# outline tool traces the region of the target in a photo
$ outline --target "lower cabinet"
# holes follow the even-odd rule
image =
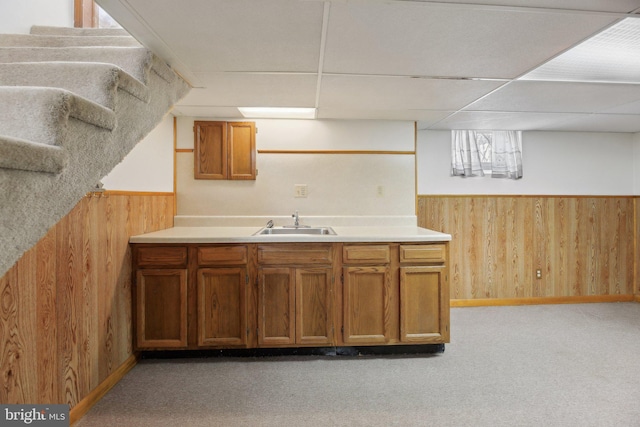
[[[411,344],[432,344],[449,342],[448,244],[444,243],[431,244],[377,243],[270,243],[266,244],[172,245],[133,245],[134,285],[135,347],[141,350],[221,348],[357,346]]]
[[[331,265],[333,250],[332,245],[287,245],[273,246],[259,245],[258,250],[258,261],[260,265],[258,273],[258,346],[263,347],[296,346],[321,346],[332,345],[334,340],[332,317],[333,310],[332,295],[333,271]],[[324,266],[315,264],[329,264]]]
[[[248,272],[246,267],[235,267],[233,268],[206,268],[198,269],[197,275],[198,333],[198,346],[246,346],[248,333],[247,324],[247,300]]]
[[[297,345],[332,345],[333,335],[331,320],[331,276],[332,272],[331,268],[261,268],[259,273],[258,292],[258,345],[262,347]]]
[[[449,333],[448,314],[449,297],[441,291],[445,280],[446,270],[441,266],[416,266],[412,267],[400,267],[400,341],[404,343],[437,343],[448,342]]]
[[[182,348],[187,346],[187,269],[143,269],[137,271],[136,290],[136,335],[138,348]]]
[[[391,304],[390,299],[391,286],[389,268],[388,266],[371,266],[355,267],[344,267],[343,280],[343,339],[345,343],[352,345],[383,344],[389,341],[391,328],[389,312]]]

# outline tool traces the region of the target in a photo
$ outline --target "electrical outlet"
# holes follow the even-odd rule
[[[378,197],[384,197],[384,186],[382,185],[378,185],[376,189],[377,198]]]
[[[541,279],[542,277],[542,270],[540,269],[536,269],[536,277],[537,279]]]
[[[294,187],[294,197],[299,198],[306,198],[308,194],[307,184],[295,184]]]

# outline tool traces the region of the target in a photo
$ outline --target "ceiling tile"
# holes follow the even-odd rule
[[[323,2],[279,0],[260,1],[248,0],[192,0],[185,2],[170,0],[126,0],[132,9],[144,18],[145,23],[154,29],[155,36],[165,42],[177,59],[192,72],[209,71],[271,71],[316,72],[318,67],[323,11]]]
[[[465,110],[482,111],[548,112],[587,113],[596,112],[640,99],[640,85],[593,83],[559,82],[515,81],[506,85],[482,99],[468,106]]]
[[[454,114],[430,127],[429,129],[443,130],[448,129],[467,129],[490,130],[520,130],[524,131],[531,130],[544,129],[556,123],[572,119],[580,116],[575,114],[511,112],[487,112],[471,111],[473,112],[462,111]]]
[[[479,81],[440,79],[428,79],[401,77],[360,76],[348,76],[324,75],[322,79],[319,108],[328,108],[386,110],[408,109],[413,110],[457,110],[503,84],[505,82],[491,81]]]
[[[421,2],[350,2],[331,3],[331,7],[323,72],[355,74],[398,74],[403,75],[508,78],[516,77],[575,44],[614,21],[615,16],[591,13],[531,12],[524,8],[515,9],[485,8],[478,6],[455,7]]]
[[[435,123],[453,113],[452,112],[442,111],[408,110],[383,110],[327,108],[320,108],[318,111],[318,119],[338,119],[359,120],[359,119],[376,120],[418,121],[425,125]]]
[[[609,12],[626,13],[631,12],[640,7],[640,0],[618,0],[614,1],[608,0],[526,0],[526,6],[530,8],[539,8],[562,9]],[[523,0],[437,0],[442,3],[463,4],[494,5],[499,6],[523,6]],[[429,0],[417,0],[420,1],[431,1]]]
[[[196,77],[204,84],[205,88],[193,88],[185,98],[178,103],[181,105],[241,106],[252,107],[315,107],[317,75],[313,74],[257,74],[235,73],[197,73]]]
[[[588,114],[553,125],[546,127],[545,130],[574,131],[597,132],[629,132],[633,133],[640,132],[640,115],[633,115],[593,114]]]

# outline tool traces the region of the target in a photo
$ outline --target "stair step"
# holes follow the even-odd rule
[[[30,32],[31,34],[46,35],[57,35],[80,36],[129,36],[129,33],[125,30],[121,28],[71,28],[67,27],[41,26],[36,25],[31,27]]]
[[[151,68],[166,81],[170,83],[177,77],[169,66],[144,47],[63,47],[56,48],[50,47],[0,47],[0,63],[69,61],[78,62],[91,62],[108,63],[116,65],[146,85],[149,72]]]
[[[114,130],[116,123],[116,117],[113,111],[63,89],[35,87],[7,86],[0,86],[0,105],[2,109],[0,116],[0,128],[3,135],[26,140],[41,144],[60,145],[66,135],[67,120],[71,117],[92,125],[110,130]],[[27,117],[29,122],[24,122]]]
[[[41,172],[52,173],[56,174],[61,172],[64,168],[66,164],[66,151],[61,147],[44,144],[35,143],[21,139],[0,135],[0,168],[14,169]]]
[[[148,87],[115,65],[100,63],[63,62],[30,62],[28,63],[8,63],[0,64],[0,86],[24,86],[55,87],[67,90],[113,110],[116,104],[116,87],[129,93],[147,104],[149,97]]]
[[[70,36],[21,34],[0,34],[0,46],[11,47],[9,46],[19,47],[61,47],[84,46],[109,46],[132,47],[141,47],[140,43],[130,36]]]

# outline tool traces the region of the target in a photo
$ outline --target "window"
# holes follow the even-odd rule
[[[495,178],[504,178],[517,179],[522,178],[522,164],[521,131],[489,131],[453,130],[451,136],[451,175],[464,177],[483,176],[487,174]]]

